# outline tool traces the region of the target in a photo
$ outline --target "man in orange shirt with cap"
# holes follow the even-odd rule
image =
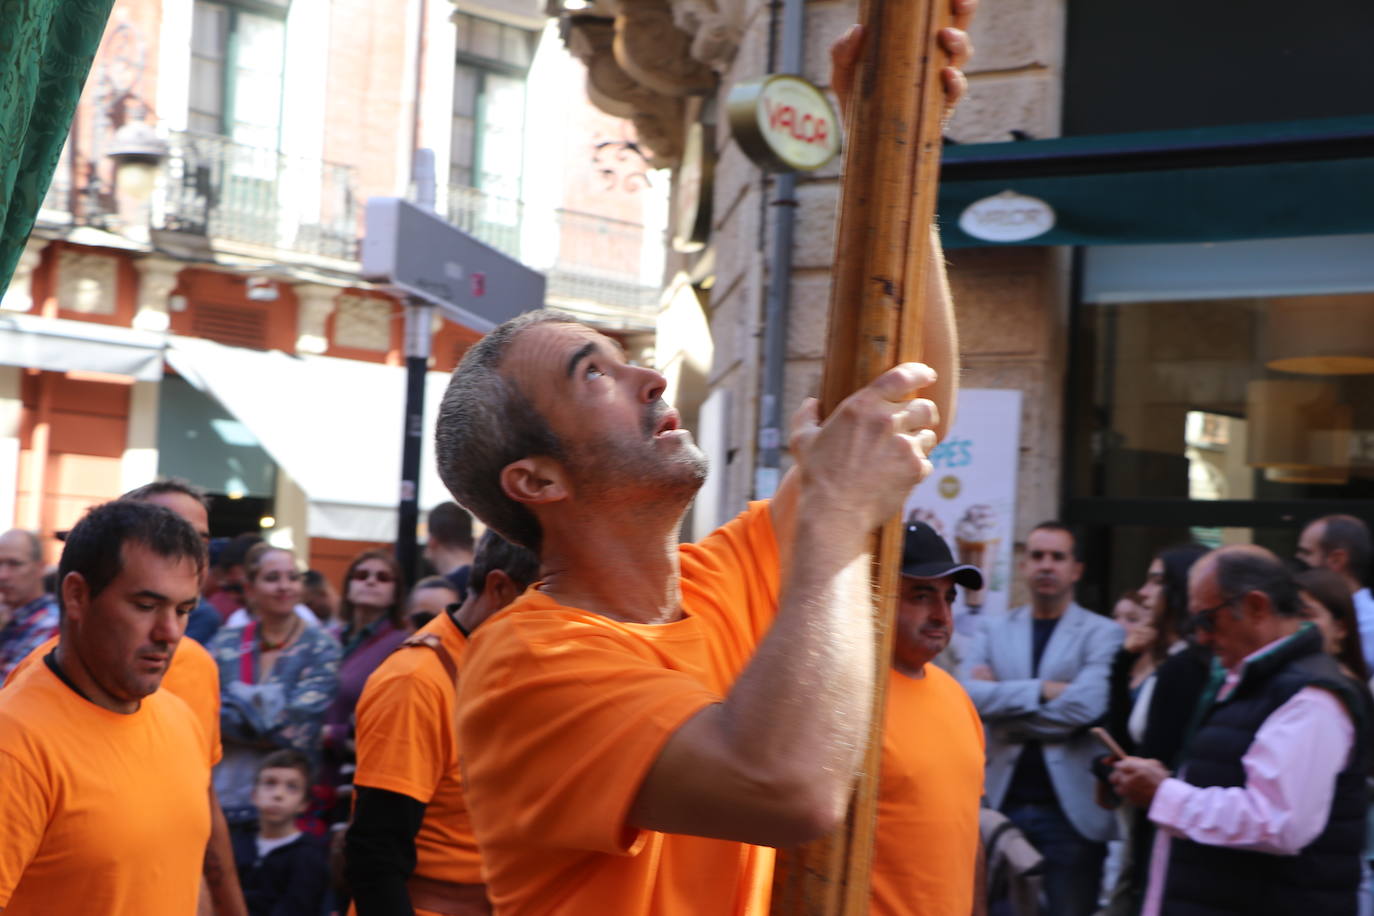
[[[978,915],[987,912],[978,824],[984,769],[983,729],[977,709],[960,683],[932,662],[951,640],[956,587],[981,589],[984,577],[976,567],[956,562],[943,538],[928,524],[917,522],[906,525],[898,610],[894,628],[894,652],[887,697],[871,890],[870,916]]]
[[[206,801],[213,750],[211,739],[183,700],[159,688],[197,600],[206,558],[204,546],[189,524],[163,507],[117,500],[92,509],[70,532],[58,567],[62,635],[57,647],[20,674],[0,695],[0,905],[6,914],[98,913],[110,916],[184,916],[195,911],[211,817]]]

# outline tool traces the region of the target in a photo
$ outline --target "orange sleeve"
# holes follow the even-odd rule
[[[452,710],[444,701],[441,689],[417,670],[404,677],[382,671],[383,677],[371,677],[365,686],[356,710],[357,724],[356,728],[357,760],[354,784],[403,794],[428,805],[449,765],[450,749],[443,724],[451,720]],[[423,649],[402,651],[433,653]]]
[[[720,612],[733,619],[746,621],[756,637],[767,631],[776,615],[781,577],[780,558],[768,501],[752,502],[746,511],[696,544],[684,545],[681,554],[681,574],[684,604],[690,607],[699,607],[703,604],[718,606]]]
[[[0,910],[7,906],[24,872],[38,851],[52,813],[45,787],[16,758],[0,750],[0,810],[5,813],[0,819]]]
[[[665,668],[614,634],[591,625],[568,621],[526,623],[518,613],[488,625],[476,636],[460,680],[460,745],[463,749],[468,800],[479,843],[631,854],[638,850],[644,833],[626,826],[627,812],[643,780],[667,739],[695,712],[720,699],[689,674]]]

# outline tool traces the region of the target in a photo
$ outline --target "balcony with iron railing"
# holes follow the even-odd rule
[[[221,136],[174,131],[168,137],[168,150],[150,208],[150,224],[153,229],[342,260],[357,259],[360,208],[351,166],[284,154],[273,150],[249,146]]]
[[[659,297],[663,243],[662,235],[634,222],[554,207],[539,208],[515,199],[493,195],[467,186],[450,186],[446,216],[451,223],[494,248],[547,275],[546,297],[551,304],[650,315],[656,311]]]

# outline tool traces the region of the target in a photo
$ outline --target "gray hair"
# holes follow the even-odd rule
[[[557,311],[542,309],[524,313],[498,326],[469,349],[453,373],[442,400],[436,427],[436,454],[439,475],[457,502],[507,539],[538,553],[543,535],[537,519],[529,509],[506,495],[500,483],[500,472],[511,463],[536,454],[563,459],[563,447],[552,428],[514,383],[499,372],[515,337],[532,326],[550,323],[581,324],[575,318]]]
[[[1299,617],[1301,613],[1299,590],[1294,576],[1282,562],[1268,551],[1251,550],[1221,551],[1216,556],[1216,581],[1221,594],[1227,598],[1238,598],[1253,591],[1264,592],[1279,617]]]
[[[1,536],[12,534],[17,534],[22,536],[26,539],[29,546],[28,550],[30,562],[41,562],[42,558],[42,543],[38,535],[33,532],[26,529],[16,528],[5,532]]]

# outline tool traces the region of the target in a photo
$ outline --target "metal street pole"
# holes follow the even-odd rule
[[[434,306],[425,300],[410,295],[405,302],[405,348],[407,381],[397,537],[395,547],[397,560],[410,585],[418,578],[417,532],[419,515],[418,486],[420,471],[426,375],[431,348],[431,332]]]

